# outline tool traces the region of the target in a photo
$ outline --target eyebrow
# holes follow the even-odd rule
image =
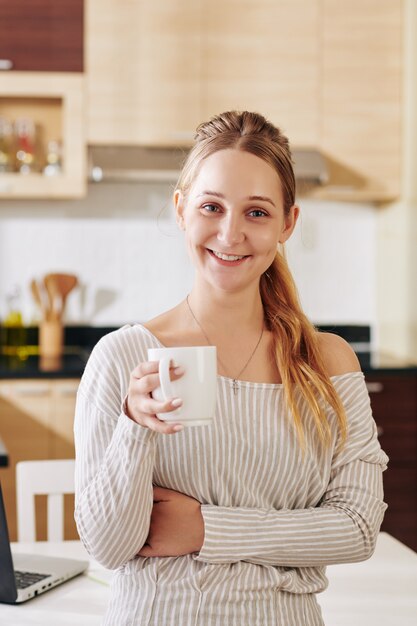
[[[275,205],[274,203],[270,198],[266,196],[257,195],[253,195],[248,197],[247,196],[246,200],[253,201],[262,201],[270,203],[275,209]],[[207,190],[204,191],[197,195],[199,196],[210,195],[224,199],[226,199],[225,198],[224,194],[218,192]]]

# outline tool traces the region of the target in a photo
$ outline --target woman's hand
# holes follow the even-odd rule
[[[177,556],[199,552],[204,542],[204,523],[199,502],[190,496],[168,489],[154,486],[154,501],[149,534],[145,543],[138,555],[145,557],[162,557]]]
[[[127,416],[142,426],[163,434],[172,434],[183,429],[183,425],[176,423],[167,423],[157,418],[156,413],[163,413],[175,410],[183,404],[181,398],[171,398],[164,402],[158,401],[152,398],[152,393],[160,384],[158,369],[159,365],[157,361],[147,361],[139,364],[131,373],[128,394],[125,401],[125,409]],[[170,367],[170,376],[171,380],[178,380],[184,373],[184,369],[180,367]]]

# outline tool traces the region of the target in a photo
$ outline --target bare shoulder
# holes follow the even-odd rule
[[[349,344],[341,337],[332,333],[319,332],[318,335],[319,346],[326,369],[329,376],[336,376],[351,372],[361,371],[360,363],[355,353]]]

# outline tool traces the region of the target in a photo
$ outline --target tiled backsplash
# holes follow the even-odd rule
[[[21,305],[26,323],[36,321],[37,312],[29,290],[30,279],[52,271],[76,273],[82,285],[68,299],[66,319],[68,323],[117,326],[126,322],[143,321],[174,305],[186,295],[192,283],[193,271],[186,254],[183,238],[173,219],[171,201],[172,188],[167,184],[99,184],[90,186],[87,198],[79,201],[0,201],[0,317],[5,315],[5,295],[17,284],[22,290]],[[311,319],[317,323],[346,323],[375,325],[376,317],[376,215],[373,206],[315,202],[301,199],[301,217],[287,248],[288,258],[297,283],[304,308]]]

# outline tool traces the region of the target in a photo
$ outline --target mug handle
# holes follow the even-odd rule
[[[172,387],[169,373],[170,367],[170,363],[171,359],[167,357],[162,357],[159,362],[159,372],[160,384],[163,396],[165,401],[169,398],[174,396],[173,388]]]

